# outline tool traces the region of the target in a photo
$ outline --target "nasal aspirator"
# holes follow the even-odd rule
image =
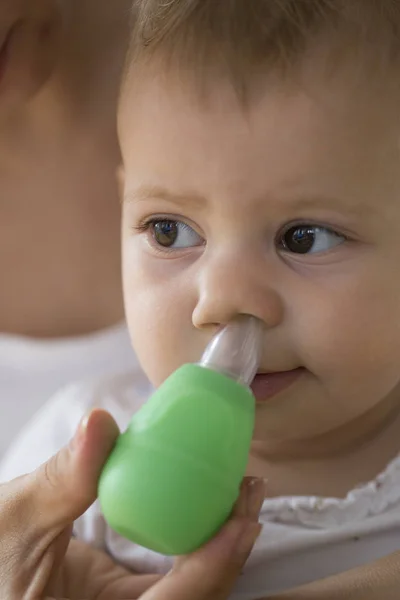
[[[172,374],[133,417],[127,429],[119,438],[102,472],[99,484],[99,500],[105,519],[114,531],[137,544],[167,555],[189,554],[210,539],[221,527],[229,516],[239,493],[240,484],[245,473],[254,425],[255,399],[249,387],[258,369],[262,342],[262,324],[256,318],[243,316],[233,321],[221,329],[211,341],[198,364],[186,364]]]

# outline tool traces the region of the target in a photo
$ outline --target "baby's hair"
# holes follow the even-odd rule
[[[133,7],[134,24],[127,68],[128,72],[134,64],[144,64],[153,59],[161,59],[164,68],[172,66],[203,82],[213,74],[219,78],[228,77],[239,94],[246,94],[249,88],[261,76],[276,70],[283,74],[299,65],[306,55],[315,48],[321,49],[320,40],[330,41],[332,69],[339,64],[341,56],[366,57],[368,67],[392,64],[400,57],[400,0],[135,0]]]

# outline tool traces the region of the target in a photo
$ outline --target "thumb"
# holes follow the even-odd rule
[[[82,420],[72,441],[34,472],[15,481],[16,485],[21,484],[24,492],[18,496],[29,505],[29,528],[32,532],[33,522],[36,530],[35,535],[41,534],[55,528],[64,528],[84,513],[96,499],[98,480],[103,466],[119,434],[118,427],[110,414],[103,410],[95,409],[86,417]]]

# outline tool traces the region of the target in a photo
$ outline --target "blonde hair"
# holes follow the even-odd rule
[[[214,73],[228,77],[239,92],[244,93],[255,76],[278,69],[283,73],[299,64],[309,50],[321,39],[330,39],[339,55],[368,55],[367,65],[394,63],[400,56],[400,0],[135,0],[133,7],[133,29],[127,68],[134,64],[145,63],[155,58],[161,59],[165,66],[172,65],[199,79]]]

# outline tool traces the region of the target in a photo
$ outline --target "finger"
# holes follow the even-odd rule
[[[240,487],[239,494],[232,511],[232,516],[238,518],[247,516],[248,506],[248,494],[250,490],[249,486],[252,480],[252,477],[245,477],[242,482]]]
[[[16,484],[22,490],[18,496],[20,501],[28,508],[29,520],[29,532],[33,535],[56,528],[63,528],[79,517],[96,500],[98,480],[103,466],[115,442],[119,432],[117,425],[111,416],[105,411],[96,409],[83,419],[74,437],[71,442],[37,470],[33,473],[19,479]]]
[[[193,554],[178,562],[176,567],[162,580],[145,594],[140,600],[225,600],[229,595],[235,582],[243,567],[261,530],[261,526],[258,522],[259,510],[264,494],[264,483],[260,480],[256,483],[247,481],[242,487],[238,505],[247,505],[247,516],[233,516],[217,535],[216,537]]]
[[[258,518],[261,508],[265,498],[266,486],[266,480],[255,477],[245,477],[242,482],[239,496],[235,504],[232,512],[232,516],[241,517],[249,516],[251,518]]]
[[[265,497],[265,484],[264,480],[248,476],[243,479],[239,489],[239,495],[232,510],[231,519],[244,519],[248,518],[258,523],[259,513]],[[179,567],[184,562],[188,560],[188,556],[180,556],[175,559],[175,567]]]
[[[229,596],[236,579],[239,575],[260,532],[260,525],[245,519],[234,519],[227,524],[214,540],[198,552],[189,557],[179,568],[173,570],[162,580],[145,594],[141,600],[223,600]]]

